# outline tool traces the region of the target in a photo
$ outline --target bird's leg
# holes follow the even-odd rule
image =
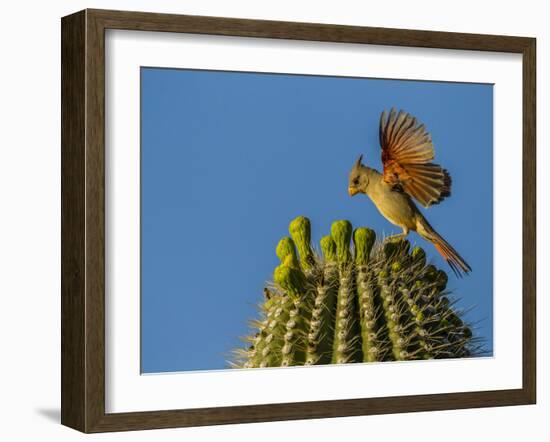
[[[403,230],[402,233],[389,236],[385,239],[388,241],[394,241],[401,240],[406,238],[409,232],[409,229],[406,227],[402,227]]]

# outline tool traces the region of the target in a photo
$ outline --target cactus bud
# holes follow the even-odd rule
[[[291,257],[292,267],[297,267],[298,262],[296,253],[296,249],[294,243],[292,239],[288,237],[283,237],[279,242],[276,248],[276,256],[280,259],[281,263],[284,263],[286,259],[290,256]]]
[[[281,286],[285,291],[291,295],[296,296],[301,295],[304,291],[306,284],[306,279],[301,271],[292,267],[283,264],[275,268],[273,277],[275,282]]]
[[[338,262],[342,264],[346,264],[350,262],[351,258],[351,254],[349,248],[350,241],[351,239],[352,227],[350,222],[346,220],[340,220],[333,223],[331,227],[331,235],[336,245],[337,251],[337,256]]]
[[[410,243],[405,239],[392,239],[390,236],[385,242],[383,247],[384,253],[387,259],[391,259],[401,254],[407,254],[410,247]]]
[[[370,229],[364,227],[356,228],[353,234],[353,238],[355,250],[355,261],[356,265],[362,266],[367,264],[369,259],[370,253],[375,241],[376,236],[374,231]]]
[[[426,261],[426,255],[425,251],[421,247],[417,246],[413,248],[411,255],[413,259],[413,261],[419,263],[422,267],[425,265]]]
[[[437,276],[437,270],[434,265],[428,265],[425,270],[425,278],[429,283],[434,282]]]
[[[327,235],[322,238],[320,242],[321,249],[324,257],[327,262],[335,262],[337,259],[336,249],[336,245],[331,236]]]
[[[402,267],[401,263],[397,262],[394,262],[391,267],[392,272],[394,273],[398,273],[402,268]]]
[[[300,258],[301,264],[304,269],[310,269],[314,262],[311,246],[311,233],[310,220],[303,216],[298,216],[289,224],[289,232],[297,247]]]
[[[392,258],[396,253],[397,249],[396,243],[392,241],[386,241],[383,246],[384,256],[388,259]]]
[[[441,291],[445,290],[446,286],[447,286],[448,278],[447,274],[443,271],[442,270],[438,270],[436,276],[436,283],[439,290]]]

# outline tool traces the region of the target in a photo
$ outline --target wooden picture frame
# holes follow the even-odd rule
[[[317,418],[528,404],[534,404],[536,399],[536,149],[536,41],[532,38],[302,23],[99,10],[86,10],[62,18],[62,350],[62,424],[84,432],[99,432]],[[105,407],[105,99],[105,29],[116,29],[316,41],[500,52],[522,54],[523,66],[523,382],[519,389],[290,403],[106,414]]]

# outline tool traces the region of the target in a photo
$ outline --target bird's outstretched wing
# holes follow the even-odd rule
[[[438,203],[450,194],[451,178],[448,172],[440,166],[431,162],[434,158],[434,150],[431,138],[424,125],[418,123],[413,116],[403,111],[396,112],[393,108],[388,115],[386,111],[381,114],[379,134],[382,151],[383,175],[384,181],[407,193],[425,207]]]

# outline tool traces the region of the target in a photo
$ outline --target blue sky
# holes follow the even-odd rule
[[[315,242],[329,232],[332,221],[347,218],[355,226],[370,226],[379,234],[392,234],[401,231],[383,218],[365,195],[347,196],[347,174],[359,154],[364,154],[364,163],[381,170],[378,125],[380,112],[393,106],[408,111],[425,124],[432,135],[437,162],[449,170],[453,179],[452,197],[426,210],[421,209],[434,228],[452,244],[474,269],[471,275],[457,280],[432,246],[413,233],[408,239],[424,247],[430,260],[450,274],[449,286],[461,300],[459,306],[474,307],[466,319],[479,323],[477,333],[487,339],[487,348],[492,349],[493,267],[493,135],[493,94],[492,85],[415,81],[141,68],[141,306],[141,365],[144,373],[225,368],[230,349],[241,345],[238,337],[248,333],[247,321],[257,316],[255,305],[263,300],[262,289],[278,263],[274,250],[279,239],[287,234],[289,221],[301,214],[312,220],[312,235]]]

